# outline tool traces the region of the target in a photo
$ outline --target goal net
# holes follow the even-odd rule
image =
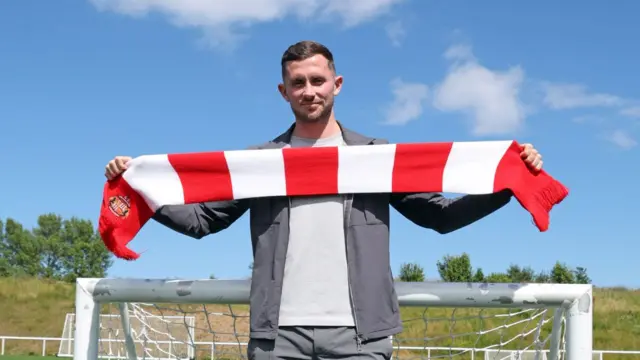
[[[394,359],[498,359],[539,360],[554,359],[579,360],[592,359],[592,286],[575,284],[525,284],[397,282],[396,286],[405,331],[389,339],[394,343]],[[75,360],[91,360],[101,358],[146,359],[246,359],[246,346],[249,339],[249,280],[77,279],[73,356]],[[120,321],[104,321],[113,317]]]
[[[153,304],[135,303],[119,303],[117,313],[109,312],[100,314],[99,321],[99,336],[102,348],[101,356],[116,359],[127,359],[127,354],[121,345],[126,334],[124,330],[123,321],[128,321],[128,326],[129,335],[134,342],[140,345],[138,351],[144,358],[163,359],[172,359],[177,357],[194,359],[194,348],[190,345],[195,336],[195,317],[187,314],[177,315],[170,315],[162,314]],[[73,357],[74,351],[73,343],[75,328],[75,313],[66,314],[57,357]],[[127,312],[123,316],[122,312]]]

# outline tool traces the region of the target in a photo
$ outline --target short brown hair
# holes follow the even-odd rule
[[[282,77],[285,78],[286,64],[291,61],[299,61],[307,59],[316,55],[321,55],[327,59],[329,68],[335,72],[335,65],[333,55],[327,47],[315,41],[300,41],[288,47],[282,56],[281,65]]]

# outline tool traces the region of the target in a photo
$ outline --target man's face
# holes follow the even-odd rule
[[[316,55],[305,60],[289,62],[286,67],[286,73],[283,84],[280,84],[278,88],[284,98],[289,102],[293,112],[298,120],[306,122],[326,121],[330,116],[332,112],[334,102],[334,98],[340,91],[342,83],[342,76],[336,76],[329,66],[328,61],[323,55]]]

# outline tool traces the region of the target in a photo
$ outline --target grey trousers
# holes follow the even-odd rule
[[[350,327],[280,327],[276,340],[252,339],[248,342],[247,354],[249,360],[329,360],[338,359],[343,360],[356,359],[387,360],[391,359],[393,351],[392,340],[387,337],[360,342],[356,341],[355,329]]]

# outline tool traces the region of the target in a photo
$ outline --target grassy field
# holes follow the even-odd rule
[[[55,360],[53,359],[58,360],[60,359],[58,357],[50,356],[44,356],[46,357],[31,355],[8,355],[0,357],[3,360]]]
[[[405,323],[405,331],[397,338],[401,345],[426,346],[481,347],[506,341],[537,326],[537,319],[526,321],[531,314],[516,314],[514,309],[509,317],[496,317],[497,313],[508,314],[508,309],[478,311],[477,309],[436,309],[404,308],[401,315]],[[69,284],[26,279],[0,279],[0,335],[11,336],[27,336],[60,337],[66,313],[74,312],[74,286]],[[602,350],[640,350],[640,292],[621,289],[595,289],[594,348]],[[232,306],[233,316],[206,316],[201,308],[182,307],[182,311],[193,311],[197,321],[196,341],[247,341],[247,306]],[[41,353],[41,343],[20,341],[6,341],[5,354],[15,356]],[[531,344],[531,336],[509,342],[504,348],[521,348]],[[521,324],[478,336],[477,331],[498,328],[503,325],[517,322]],[[209,312],[219,312],[232,315],[228,306],[207,306]],[[59,342],[49,342],[46,353],[53,355],[58,351]],[[22,357],[3,357],[2,360],[22,360]],[[629,359],[632,357],[617,357],[611,356],[606,359]],[[550,327],[549,323],[542,335],[548,334]],[[165,315],[171,314],[171,310],[162,310]],[[228,349],[237,353],[237,346]],[[470,336],[451,336],[470,333]]]

